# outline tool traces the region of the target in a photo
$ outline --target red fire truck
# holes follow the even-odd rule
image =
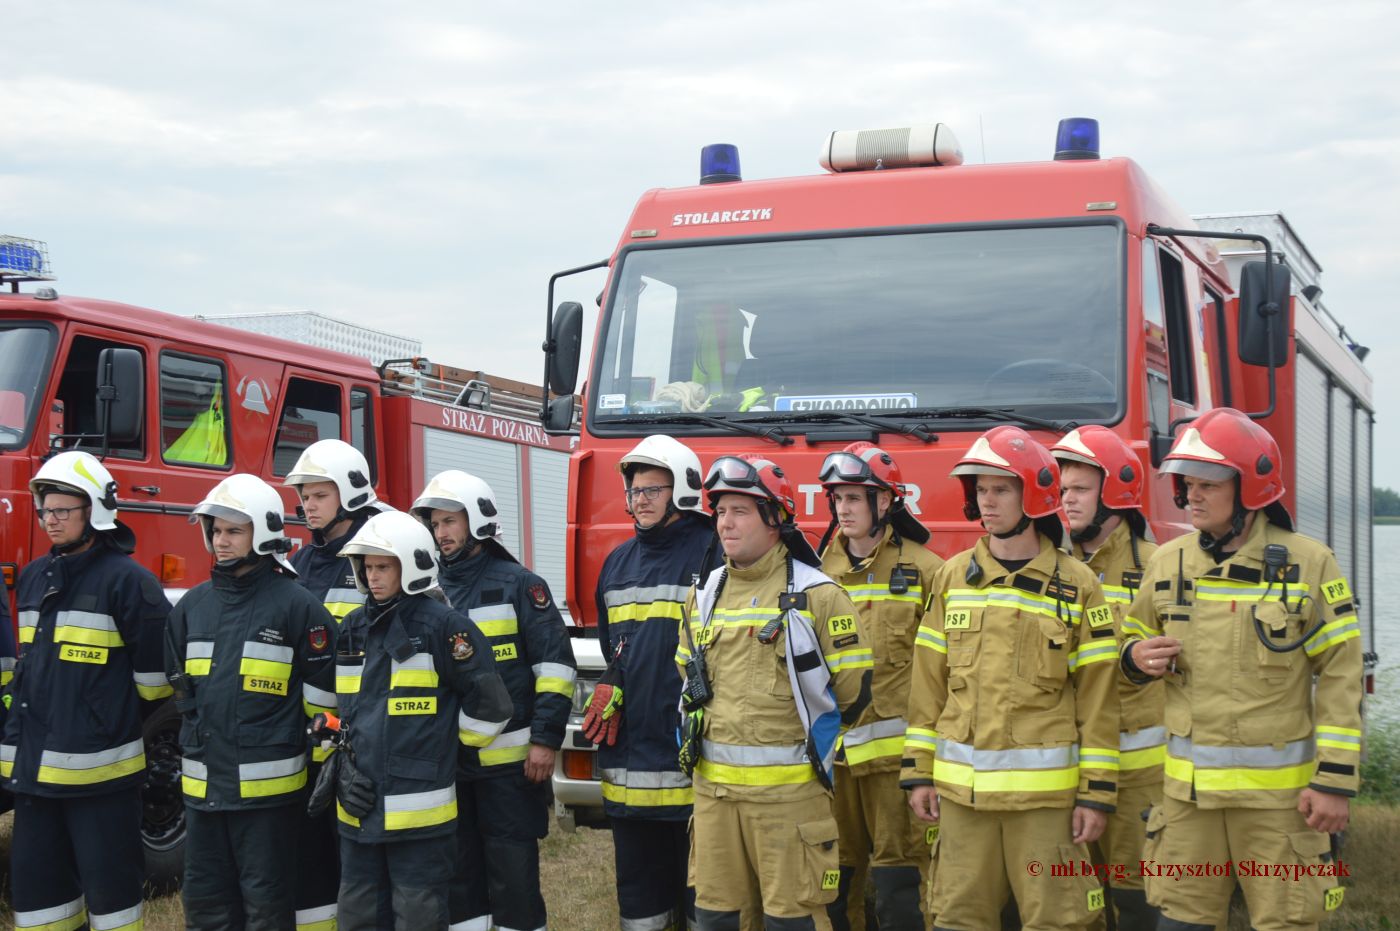
[[[482,476],[497,493],[505,544],[560,591],[566,587],[563,543],[569,439],[547,436],[538,422],[539,388],[408,358],[375,366],[367,359],[183,317],[109,302],[59,296],[50,286],[19,294],[19,283],[49,278],[43,244],[0,239],[0,277],[14,293],[0,294],[0,562],[13,618],[13,582],[19,568],[49,545],[33,514],[28,482],[51,451],[78,448],[101,454],[119,484],[120,517],[138,536],[137,560],[159,576],[173,600],[208,576],[210,561],[198,532],[187,524],[192,508],[216,482],[235,471],[256,474],[277,487],[304,447],[328,436],[350,441],[368,457],[379,496],[394,506],[406,507],[437,471],[458,467]],[[168,702],[146,720],[148,779],[144,794],[148,876],[159,884],[178,876],[182,856],[183,822],[177,716]],[[281,489],[289,516],[297,504],[291,489]]]
[[[1360,597],[1369,690],[1374,665],[1370,512],[1372,404],[1364,354],[1321,304],[1320,268],[1280,214],[1213,216],[1196,224],[1129,158],[1098,158],[1096,121],[1064,120],[1052,159],[1037,163],[965,165],[954,135],[943,125],[832,133],[821,148],[822,175],[742,182],[733,146],[706,147],[699,186],[648,191],[638,202],[611,258],[551,278],[549,308],[560,279],[606,266],[608,277],[586,380],[579,444],[570,464],[568,604],[584,630],[595,625],[593,591],[605,555],[631,533],[616,466],[621,455],[649,432],[669,433],[690,443],[706,463],[723,453],[763,452],[782,464],[797,485],[802,524],[815,538],[829,518],[816,473],[825,454],[855,440],[877,441],[896,456],[935,550],[946,557],[971,544],[982,531],[962,517],[961,489],[948,473],[978,434],[999,422],[1021,424],[1048,445],[1075,424],[1108,424],[1133,446],[1150,474],[1147,512],[1159,539],[1189,528],[1156,470],[1179,425],[1211,407],[1231,405],[1254,415],[1282,444],[1289,506],[1304,531],[1332,545]],[[570,431],[581,340],[581,304],[565,301],[547,315],[545,379],[559,396],[541,409],[547,430]],[[587,742],[575,740],[564,763],[576,798],[585,798],[591,764]]]

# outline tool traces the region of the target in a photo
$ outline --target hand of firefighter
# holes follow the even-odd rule
[[[609,665],[591,695],[582,725],[582,734],[596,745],[615,745],[621,718],[620,712],[623,703],[622,674],[616,658]]]
[[[1163,636],[1159,636],[1133,642],[1130,649],[1130,654],[1133,665],[1144,674],[1155,677],[1161,677],[1173,668],[1173,660],[1183,650],[1180,640]]]
[[[340,721],[337,716],[319,711],[311,720],[307,728],[307,732],[310,738],[316,742],[327,740],[334,740],[340,734]]]
[[[336,797],[345,812],[356,818],[365,818],[376,809],[377,793],[375,784],[370,778],[361,773],[348,757],[340,761],[336,786]]]
[[[1349,821],[1349,799],[1345,796],[1323,792],[1310,788],[1304,788],[1300,795],[1298,809],[1305,817],[1307,825],[1314,830],[1331,834],[1345,830]]]
[[[919,819],[926,822],[937,823],[940,819],[940,810],[939,801],[935,787],[930,785],[919,785],[910,790],[909,805]]]
[[[1072,820],[1073,843],[1091,843],[1099,839],[1106,827],[1108,818],[1107,813],[1093,808],[1078,805],[1073,809]]]

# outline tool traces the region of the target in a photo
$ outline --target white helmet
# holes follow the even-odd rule
[[[376,503],[377,497],[370,479],[370,468],[363,454],[349,444],[339,439],[325,439],[312,444],[305,449],[284,481],[285,485],[297,486],[319,482],[334,482],[339,493],[341,510],[348,513]]]
[[[240,473],[224,478],[193,510],[191,522],[199,521],[202,526],[206,549],[213,553],[212,538],[213,519],[220,518],[236,523],[252,525],[253,554],[273,557],[282,568],[295,575],[284,554],[291,550],[291,542],[284,532],[283,502],[278,492],[261,479],[251,474]]]
[[[623,474],[625,486],[631,483],[627,477],[629,466],[648,466],[669,471],[672,476],[672,503],[675,509],[692,511],[703,515],[702,490],[703,474],[698,456],[684,444],[672,437],[658,434],[646,437],[619,461],[618,470]]]
[[[463,510],[467,514],[470,533],[477,540],[494,539],[500,532],[497,509],[493,491],[483,479],[460,470],[448,470],[435,475],[412,505],[412,512],[427,526],[431,527],[431,510]]]
[[[44,463],[29,485],[37,509],[43,506],[44,495],[52,490],[89,499],[91,507],[89,523],[95,531],[112,531],[119,528],[116,521],[118,485],[102,462],[87,452],[69,451],[61,453]]]
[[[420,521],[403,512],[389,511],[372,516],[354,537],[339,551],[339,555],[350,558],[357,587],[362,594],[369,594],[363,567],[363,558],[367,555],[389,556],[398,559],[401,569],[401,588],[408,594],[425,593],[436,585],[438,572],[434,554],[436,550],[432,536]]]

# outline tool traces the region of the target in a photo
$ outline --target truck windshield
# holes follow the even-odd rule
[[[54,334],[51,328],[0,322],[0,448],[16,448],[24,445],[51,358]]]
[[[701,412],[720,418],[771,420],[776,412],[859,411],[892,415],[936,408],[992,407],[1050,419],[1113,420],[1119,408],[1124,320],[1124,264],[1121,228],[1111,222],[1073,225],[879,234],[633,249],[624,255],[607,312],[600,363],[593,380],[591,425],[625,431],[627,422],[672,412]]]

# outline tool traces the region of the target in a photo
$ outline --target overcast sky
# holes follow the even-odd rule
[[[717,140],[739,144],[746,179],[817,173],[816,151],[828,130],[945,121],[960,136],[970,161],[1036,161],[1050,156],[1057,120],[1076,114],[1100,119],[1104,154],[1133,156],[1192,214],[1282,210],[1323,267],[1324,303],[1372,353],[1367,362],[1377,381],[1376,483],[1400,488],[1400,331],[1389,303],[1400,290],[1395,234],[1400,173],[1400,15],[1392,3],[1013,3],[1007,2],[482,4],[466,2],[97,2],[0,0],[6,32],[0,67],[0,231],[47,240],[61,290],[192,315],[306,309],[419,338],[434,359],[536,382],[548,274],[607,256],[644,189],[695,183],[700,146]],[[600,278],[561,296],[589,301]]]

